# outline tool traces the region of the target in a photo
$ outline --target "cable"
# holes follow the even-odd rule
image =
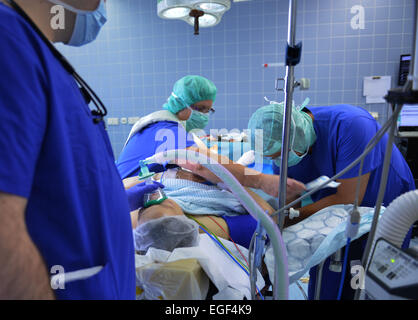
[[[247,260],[237,245],[231,237],[217,221],[210,216],[208,216],[224,233],[228,235],[229,239],[231,240],[242,257],[245,261],[247,265],[248,267],[249,265],[249,264]]]
[[[216,235],[207,228],[204,224],[196,220],[196,219],[189,215],[186,216],[190,218],[193,220],[197,223],[198,223],[202,230],[207,231],[207,233],[210,233],[212,237],[213,240],[214,238],[217,242],[222,248],[225,251],[231,256],[237,260],[241,267],[248,271],[247,269],[248,269],[246,265],[236,257],[227,249]]]
[[[249,273],[247,269],[241,264],[243,263],[238,261],[240,260],[234,256],[222,243],[216,235],[212,233],[201,223],[192,217],[188,216],[190,218],[199,224],[200,229],[204,231],[212,240],[220,246],[222,250],[224,250],[239,267],[248,275],[249,275]],[[263,301],[265,299],[264,298],[260,291],[258,287],[256,287],[257,290]]]
[[[302,293],[304,297],[305,300],[308,300],[308,297],[305,292],[301,285],[300,284],[298,279],[296,282],[296,283],[298,287]]]
[[[228,250],[225,250],[225,247],[217,240],[206,230],[201,226],[200,225],[200,229],[201,229],[216,243],[223,249],[238,266],[248,275],[249,275],[249,272],[229,253]],[[264,298],[260,291],[258,287],[256,287],[259,294],[262,299],[263,301],[264,299]]]
[[[163,165],[163,167],[164,169],[160,178],[160,183],[162,183],[162,180],[164,175],[167,170],[167,167],[166,167],[168,163],[168,161],[166,161]]]
[[[165,172],[164,170],[160,178],[160,183],[162,183],[162,180]]]
[[[235,261],[238,266],[247,274],[248,274],[248,271],[232,256],[229,251],[224,249],[226,248],[216,239],[215,239],[213,235],[201,226],[200,225],[200,229],[201,229],[216,243],[230,256],[233,261]]]
[[[345,250],[344,258],[343,262],[343,266],[340,283],[337,299],[338,300],[342,299],[341,298],[343,288],[344,284],[345,276],[346,272],[346,268],[348,261],[348,256],[349,248],[351,240],[350,238],[347,238],[347,242]]]

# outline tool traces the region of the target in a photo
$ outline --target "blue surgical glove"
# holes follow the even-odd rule
[[[159,188],[164,188],[164,185],[158,182],[154,182],[151,184],[147,184],[143,182],[134,186],[127,190],[126,191],[128,198],[129,206],[131,211],[135,210],[144,206],[144,195],[147,193],[151,193]]]

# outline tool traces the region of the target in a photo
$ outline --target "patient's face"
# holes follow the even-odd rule
[[[139,225],[153,219],[170,216],[180,215],[184,214],[181,208],[175,201],[171,199],[167,199],[160,204],[153,205],[147,208],[143,208],[139,210],[138,226]]]

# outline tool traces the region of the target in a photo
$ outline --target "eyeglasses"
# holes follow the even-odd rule
[[[215,109],[211,107],[210,107],[209,111],[208,108],[205,106],[199,106],[191,105],[190,108],[196,111],[201,112],[207,114],[205,113],[209,113],[211,114],[215,113]]]

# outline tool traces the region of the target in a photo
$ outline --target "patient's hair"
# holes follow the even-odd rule
[[[162,217],[145,222],[137,227],[134,232],[136,250],[144,253],[151,247],[172,252],[176,248],[197,246],[199,237],[199,228],[197,223],[183,215],[177,215],[173,216]]]

